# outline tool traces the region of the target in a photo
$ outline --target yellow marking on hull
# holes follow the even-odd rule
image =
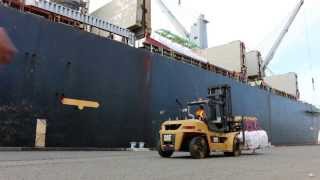
[[[100,106],[98,102],[94,101],[83,100],[77,99],[68,98],[64,98],[61,100],[62,104],[67,105],[73,106],[77,106],[79,110],[83,110],[85,107],[94,108],[98,108]]]

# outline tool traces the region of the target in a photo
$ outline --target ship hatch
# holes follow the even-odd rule
[[[45,147],[46,135],[47,124],[47,120],[45,119],[37,119],[36,130],[35,143],[35,147]]]

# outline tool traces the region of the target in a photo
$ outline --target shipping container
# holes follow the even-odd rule
[[[125,28],[129,29],[135,32],[136,32],[136,29],[142,28],[144,25],[143,21],[144,19],[143,9],[144,5],[144,1],[142,0],[113,0],[100,8],[91,13],[92,16],[100,18],[103,20],[107,21],[112,24]],[[91,31],[96,34],[104,36],[102,35],[106,32],[103,32],[96,28],[93,28]]]
[[[280,91],[286,92],[286,93],[294,96],[299,97],[298,82],[297,74],[293,72],[289,72],[289,73],[279,75],[275,75],[266,77],[263,78],[265,84],[271,87]]]
[[[192,58],[193,58],[199,61],[206,63],[208,62],[207,59],[200,54],[198,53],[196,49],[193,50],[183,46],[177,43],[173,42],[173,41],[162,36],[156,33],[152,33],[149,37],[156,41],[160,43],[166,47],[169,48],[174,51],[178,53],[180,53]],[[198,50],[199,52],[202,50]]]
[[[246,74],[247,68],[245,57],[245,46],[243,42],[239,41],[234,41],[227,44],[209,48],[204,50],[205,51],[205,55],[208,60],[208,62],[212,64],[223,68],[230,71]]]
[[[254,80],[260,79],[262,74],[261,73],[261,68],[262,60],[261,53],[259,51],[253,50],[255,51],[250,51],[246,53],[246,57],[247,69],[247,74],[249,79]]]

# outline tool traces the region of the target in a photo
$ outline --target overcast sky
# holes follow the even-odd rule
[[[200,13],[204,14],[209,21],[208,28],[208,38],[209,46],[213,46],[227,43],[231,41],[238,40],[245,42],[247,50],[259,49],[264,56],[267,53],[274,40],[299,0],[196,0],[181,0],[180,6],[177,0],[162,0],[185,27],[188,31]],[[320,105],[320,45],[319,47],[320,39],[320,0],[305,0],[305,3],[288,33],[281,45],[269,67],[276,74],[290,72],[294,72],[298,73],[300,91],[302,100],[318,105]],[[90,0],[90,11],[94,10],[110,1],[111,0]],[[157,27],[162,26],[171,30],[170,27],[166,27],[165,21],[161,21],[164,23],[157,23]],[[313,91],[311,78],[315,77],[315,91]]]

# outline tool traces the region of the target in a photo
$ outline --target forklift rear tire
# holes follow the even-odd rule
[[[189,148],[190,153],[192,157],[192,158],[197,159],[201,159],[206,157],[207,155],[208,157],[208,145],[205,139],[206,138],[200,137],[202,136],[198,136],[196,137],[195,137],[190,141]]]
[[[160,149],[159,148],[158,152],[161,157],[168,158],[172,156],[174,152],[174,151],[169,150],[171,151],[164,151]]]
[[[172,156],[174,152],[173,150],[162,150],[160,142],[158,144],[158,153],[161,157],[168,158]]]

